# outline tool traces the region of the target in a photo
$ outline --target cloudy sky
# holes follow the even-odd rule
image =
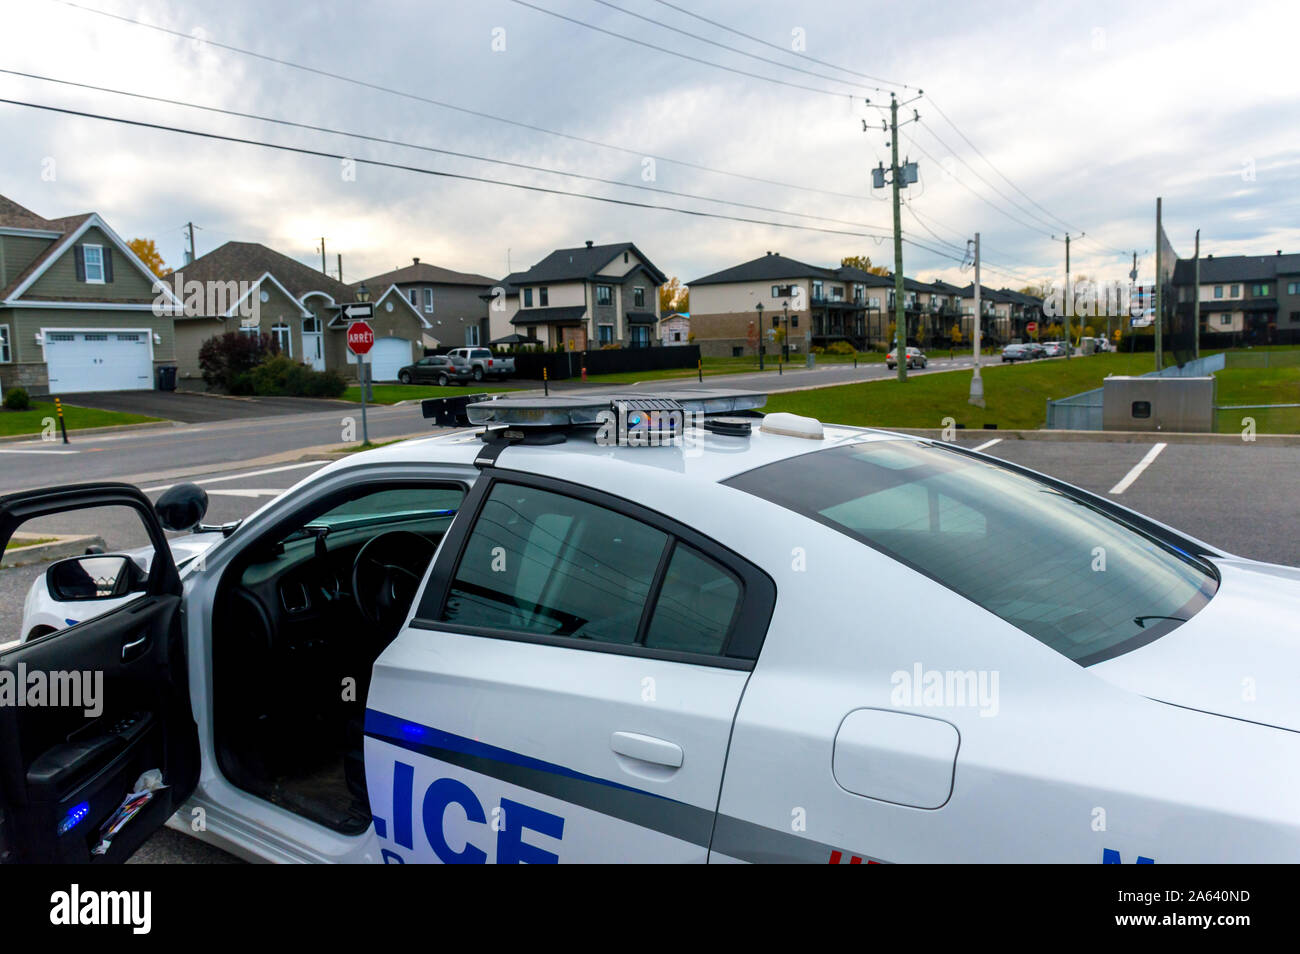
[[[493,276],[526,267],[555,247],[633,240],[663,271],[687,281],[771,250],[822,265],[856,253],[892,267],[888,192],[871,190],[870,169],[889,156],[877,109],[893,89],[921,115],[900,134],[901,152],[919,163],[920,181],[905,192],[903,234],[929,248],[905,245],[906,273],[969,282],[957,259],[971,234],[982,233],[987,285],[1017,287],[1061,274],[1066,230],[1087,235],[1072,244],[1072,271],[1101,279],[1125,279],[1135,250],[1142,278],[1153,272],[1155,198],[1163,195],[1167,230],[1178,253],[1190,256],[1197,227],[1205,254],[1300,252],[1300,78],[1295,68],[1300,9],[1293,0],[1222,2],[899,3],[749,0],[652,0],[377,0],[368,4],[262,1],[0,0],[6,31],[2,69],[337,130],[319,132],[0,73],[0,97],[457,174],[831,231],[802,230],[646,209],[286,152],[0,104],[0,193],[48,218],[97,210],[126,238],[153,237],[169,266],[183,262],[183,223],[195,222],[200,255],[228,240],[258,241],[319,267],[322,235],[332,271],[339,252],[349,281],[420,259]],[[608,180],[603,182],[489,162],[485,158]],[[686,54],[677,57],[612,34]]]

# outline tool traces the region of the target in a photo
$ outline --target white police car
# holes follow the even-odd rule
[[[461,430],[381,449],[327,466],[239,525],[180,583],[148,499],[125,484],[64,488],[0,498],[0,543],[23,518],[114,502],[138,511],[157,549],[145,592],[121,608],[0,654],[0,674],[96,668],[105,672],[107,709],[98,720],[56,709],[0,707],[0,856],[20,860],[85,860],[99,826],[145,769],[161,768],[169,787],[117,835],[104,861],[122,859],[165,821],[246,857],[279,861],[583,862],[1286,861],[1300,853],[1300,612],[1300,570],[1238,559],[1105,500],[1011,464],[929,440],[744,411],[760,401],[722,391],[646,397],[611,397],[504,398],[464,408],[487,431]]]

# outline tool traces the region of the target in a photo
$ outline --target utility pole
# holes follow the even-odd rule
[[[894,254],[894,312],[896,328],[895,343],[897,378],[901,383],[907,381],[906,322],[904,306],[904,282],[901,225],[900,190],[916,180],[916,165],[910,162],[899,164],[898,135],[898,110],[900,105],[906,105],[921,97],[923,91],[917,89],[917,95],[903,104],[898,103],[895,94],[891,93],[889,107],[890,119],[885,129],[890,135],[891,160],[890,175],[892,190]],[[885,185],[883,168],[878,167],[873,173],[873,188],[881,188]],[[919,113],[914,110],[913,118],[902,123],[919,122]],[[865,103],[878,109],[884,108],[871,103],[868,98]],[[868,131],[869,127],[864,119],[863,130]]]
[[[186,264],[193,262],[196,258],[195,241],[194,231],[195,227],[192,221],[187,223],[188,234],[189,238],[189,245],[188,256]]]
[[[337,267],[338,281],[343,284],[343,274],[341,252],[337,256]]]
[[[1193,309],[1194,335],[1195,346],[1194,357],[1199,360],[1200,354],[1200,311],[1199,306],[1200,302],[1199,295],[1199,240],[1200,230],[1197,228],[1195,239],[1194,262],[1194,286]]]
[[[326,260],[326,244],[325,237],[321,236],[321,240],[320,249],[322,265],[322,273],[328,275]]]
[[[1156,253],[1155,288],[1155,328],[1154,333],[1155,371],[1161,371],[1163,366],[1162,341],[1163,307],[1162,269],[1163,265],[1162,258],[1162,198],[1158,196],[1156,210]]]
[[[974,250],[974,320],[973,347],[974,367],[968,403],[981,408],[985,406],[983,385],[980,373],[981,345],[981,327],[982,323],[981,306],[980,267],[980,234],[976,232],[973,240]]]
[[[1065,251],[1065,283],[1063,324],[1065,341],[1065,356],[1068,362],[1070,358],[1072,347],[1071,342],[1072,332],[1070,319],[1073,313],[1074,301],[1074,295],[1070,280],[1070,248],[1071,236],[1067,232],[1064,237]],[[1081,232],[1077,237],[1083,237],[1086,233]],[[1053,234],[1052,238],[1057,239]]]

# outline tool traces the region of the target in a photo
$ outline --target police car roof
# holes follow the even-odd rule
[[[629,468],[697,481],[718,482],[770,463],[848,443],[879,440],[914,440],[908,435],[847,426],[823,425],[821,439],[765,432],[760,418],[751,418],[752,432],[745,436],[725,435],[691,426],[679,441],[659,446],[626,446],[598,443],[593,429],[578,429],[567,433],[565,442],[545,445],[511,444],[495,460],[498,467],[565,479],[617,493],[619,475]],[[332,466],[338,468],[380,462],[473,463],[484,449],[482,425],[406,441],[353,456]]]

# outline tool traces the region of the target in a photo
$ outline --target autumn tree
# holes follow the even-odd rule
[[[667,283],[660,286],[659,295],[660,312],[665,315],[674,312],[689,312],[689,288],[682,285],[677,277],[673,276]]]
[[[135,255],[158,277],[162,277],[170,272],[157,249],[155,241],[151,239],[136,238],[128,242],[128,246]]]
[[[889,270],[882,266],[873,266],[869,256],[859,255],[854,256],[846,256],[841,259],[841,265],[843,266],[856,268],[867,273],[880,276],[888,276]]]

